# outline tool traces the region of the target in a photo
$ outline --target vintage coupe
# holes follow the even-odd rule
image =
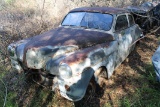
[[[26,73],[40,75],[41,79],[36,81],[45,85],[51,86],[54,91],[57,87],[61,95],[69,100],[73,101],[77,101],[81,100],[84,96],[87,88],[92,77],[93,77],[96,83],[100,84],[100,77],[103,76],[108,78],[112,75],[115,68],[122,63],[129,54],[133,49],[135,45],[135,41],[143,35],[139,26],[135,23],[132,15],[126,10],[118,8],[104,7],[84,7],[78,8],[72,10],[67,14],[59,27],[42,34],[26,39],[13,43],[8,46],[8,50],[13,67],[19,71],[23,71]]]

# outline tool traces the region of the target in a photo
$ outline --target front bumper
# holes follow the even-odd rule
[[[32,69],[28,70],[25,70],[26,77],[31,78],[33,81],[42,86],[49,87],[53,90],[57,87],[58,87],[58,83],[57,76],[49,74],[42,70]]]
[[[28,71],[27,72],[27,76],[33,77],[32,78],[33,80],[40,85],[51,88],[54,91],[56,91],[56,89],[60,92],[61,96],[71,101],[77,101],[81,100],[84,96],[86,92],[87,88],[91,78],[92,77],[94,72],[92,71],[83,72],[82,74],[72,77],[69,79],[65,80],[61,78],[54,75],[48,74],[47,74],[43,71],[39,70],[35,70],[33,69]]]
[[[34,81],[40,85],[49,87],[54,91],[56,89],[58,89],[60,92],[61,96],[62,96],[67,99],[71,101],[77,101],[81,100],[84,96],[86,92],[88,85],[92,76],[93,76],[94,72],[94,71],[90,69],[86,71],[82,72],[83,73],[75,76],[73,76],[69,79],[65,79],[65,80],[58,76],[46,73],[45,71],[36,69],[24,69],[24,71],[27,75],[27,77],[31,77]],[[14,60],[12,60],[13,67],[20,70],[23,70],[21,66],[18,61]]]

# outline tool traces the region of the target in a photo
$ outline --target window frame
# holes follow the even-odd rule
[[[112,16],[112,20],[111,25],[109,30],[98,29],[92,28],[87,28],[87,29],[100,30],[108,32],[108,31],[112,30],[113,22],[114,24],[114,15],[109,13],[105,13],[97,12],[89,12],[85,11],[83,12],[90,13],[94,13],[107,14]],[[62,20],[60,24],[60,26],[64,26],[62,24],[67,16],[68,14],[73,13],[78,13],[76,12],[70,12],[66,15],[65,16]],[[84,16],[82,19],[83,21]]]
[[[135,25],[135,21],[133,15],[129,14],[127,15],[129,26],[130,27]],[[131,16],[133,20],[133,24],[130,23],[129,16]]]

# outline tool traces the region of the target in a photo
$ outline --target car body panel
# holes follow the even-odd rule
[[[51,81],[54,82],[52,88],[55,89],[55,87],[59,88],[61,95],[69,100],[73,101],[77,101],[83,98],[85,94],[87,87],[92,76],[94,76],[97,83],[98,83],[97,70],[102,66],[106,68],[108,79],[112,75],[114,71],[125,59],[129,54],[134,47],[135,46],[134,42],[141,37],[142,32],[138,25],[135,24],[131,25],[128,19],[128,15],[132,15],[124,10],[115,8],[115,9],[100,7],[92,8],[86,7],[88,8],[81,8],[69,11],[74,12],[82,11],[91,12],[108,13],[113,16],[112,28],[108,31],[97,29],[93,29],[80,27],[70,26],[61,26],[55,29],[49,31],[40,35],[28,39],[21,42],[17,42],[9,45],[8,50],[10,54],[11,61],[14,62],[12,67],[19,68],[18,70],[23,70],[27,72],[29,71],[33,72],[38,71],[44,81],[51,79],[46,76],[46,78],[44,74],[48,75],[48,74],[52,76]],[[118,17],[124,15],[126,19],[126,28],[118,30],[115,30],[116,25]],[[60,69],[61,65],[65,65],[67,69],[65,69],[67,73],[71,74],[69,78],[62,77],[62,72]]]

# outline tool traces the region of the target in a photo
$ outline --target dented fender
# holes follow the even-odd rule
[[[94,70],[92,68],[88,68],[84,70],[81,75],[78,75],[67,80],[60,79],[58,80],[60,92],[61,95],[69,100],[73,101],[77,101],[81,100],[84,96],[86,92],[87,88],[91,78],[92,78],[93,74],[94,74]]]

